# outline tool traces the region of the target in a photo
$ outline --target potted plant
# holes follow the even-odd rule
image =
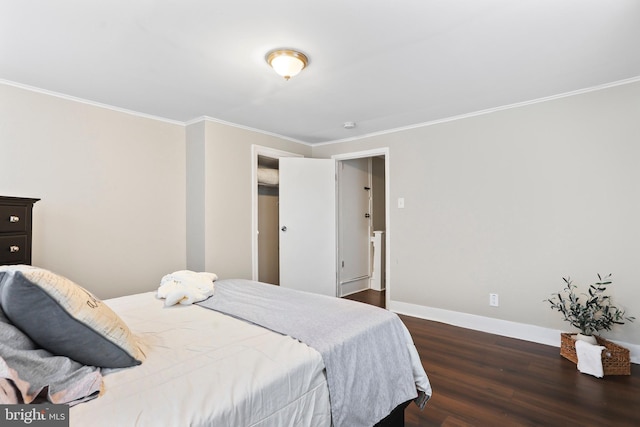
[[[563,314],[565,320],[581,331],[575,339],[582,339],[596,345],[595,334],[602,330],[610,330],[614,324],[623,324],[627,321],[634,321],[635,317],[625,316],[625,311],[611,304],[611,297],[605,294],[607,286],[611,284],[610,274],[602,278],[598,273],[598,282],[590,285],[587,294],[576,295],[577,286],[573,284],[569,277],[563,279],[566,286],[561,292],[553,294],[551,298],[544,300],[550,303],[552,309],[556,310]]]

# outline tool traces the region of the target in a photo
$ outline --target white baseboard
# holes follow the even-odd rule
[[[359,292],[369,289],[369,277],[341,284],[340,287],[340,296],[342,297],[350,295]]]
[[[503,320],[419,305],[395,301],[389,301],[388,309],[397,313],[419,318],[436,321],[456,326],[503,336],[520,339],[552,346],[560,347],[560,335],[562,331],[538,326]],[[610,340],[630,350],[630,361],[635,364],[640,364],[640,345]]]

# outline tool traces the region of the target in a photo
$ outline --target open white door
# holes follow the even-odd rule
[[[335,159],[279,158],[279,184],[280,254],[280,286],[332,296],[337,296],[336,255],[336,238]]]

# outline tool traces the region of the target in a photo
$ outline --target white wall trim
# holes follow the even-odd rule
[[[158,121],[186,127],[190,125],[205,121],[213,122],[274,137],[308,146],[314,146],[306,142],[285,136],[270,132],[206,116],[201,116],[190,120],[184,121],[175,120],[162,117],[139,112],[77,97],[24,84],[3,79],[0,79],[1,84],[55,97],[117,112]]]
[[[293,138],[271,132],[266,131],[255,128],[226,121],[207,116],[201,116],[185,122],[184,124],[188,126],[188,125],[200,122],[205,121],[221,124],[236,128],[254,132],[269,136],[275,137],[281,139],[286,140],[297,143],[307,146],[313,146],[313,144],[306,142]]]
[[[378,148],[367,150],[355,152],[339,154],[332,155],[332,158],[336,160],[347,160],[361,158],[366,158],[379,156],[384,155],[388,155],[389,148],[383,147],[385,148]]]
[[[552,346],[560,347],[560,335],[562,331],[543,327],[459,312],[396,301],[387,301],[387,308],[393,312],[423,319],[440,322],[460,327],[518,339],[529,341]],[[630,359],[632,363],[640,364],[640,345],[613,340],[609,340],[630,350]]]
[[[278,134],[218,119],[208,116],[202,116],[186,121],[175,120],[152,115],[97,102],[19,83],[4,79],[0,79],[0,84],[11,86],[64,99],[136,116],[178,125],[186,126],[203,121],[208,121],[222,124],[241,129],[247,130],[312,147],[326,145],[342,143],[419,128],[463,119],[505,110],[582,94],[633,83],[640,81],[640,76],[599,85],[591,87],[535,99],[477,111],[416,124],[366,134],[348,138],[318,143],[310,143]]]
[[[118,107],[64,94],[23,84],[2,79],[0,79],[0,83],[29,91],[47,95],[96,107],[114,111],[126,114],[149,119],[164,122],[181,126],[185,126],[185,122],[165,118]]]
[[[368,287],[369,278],[361,278],[351,281],[343,283],[339,283],[339,297],[343,297],[366,290],[370,287]]]
[[[353,137],[330,141],[313,144],[313,146],[319,146],[335,144],[353,141],[419,128],[425,127],[458,120],[479,116],[510,109],[518,108],[530,105],[578,95],[597,91],[623,85],[635,83],[640,81],[640,76],[617,81],[577,90],[535,99],[486,109],[448,117],[431,121],[409,125],[407,126],[383,130]]]

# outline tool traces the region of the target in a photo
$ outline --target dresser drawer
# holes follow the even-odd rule
[[[5,264],[13,264],[30,263],[30,249],[27,235],[16,235],[14,236],[0,236],[0,265]]]
[[[27,231],[28,221],[28,206],[4,206],[0,205],[0,232],[16,232]]]

